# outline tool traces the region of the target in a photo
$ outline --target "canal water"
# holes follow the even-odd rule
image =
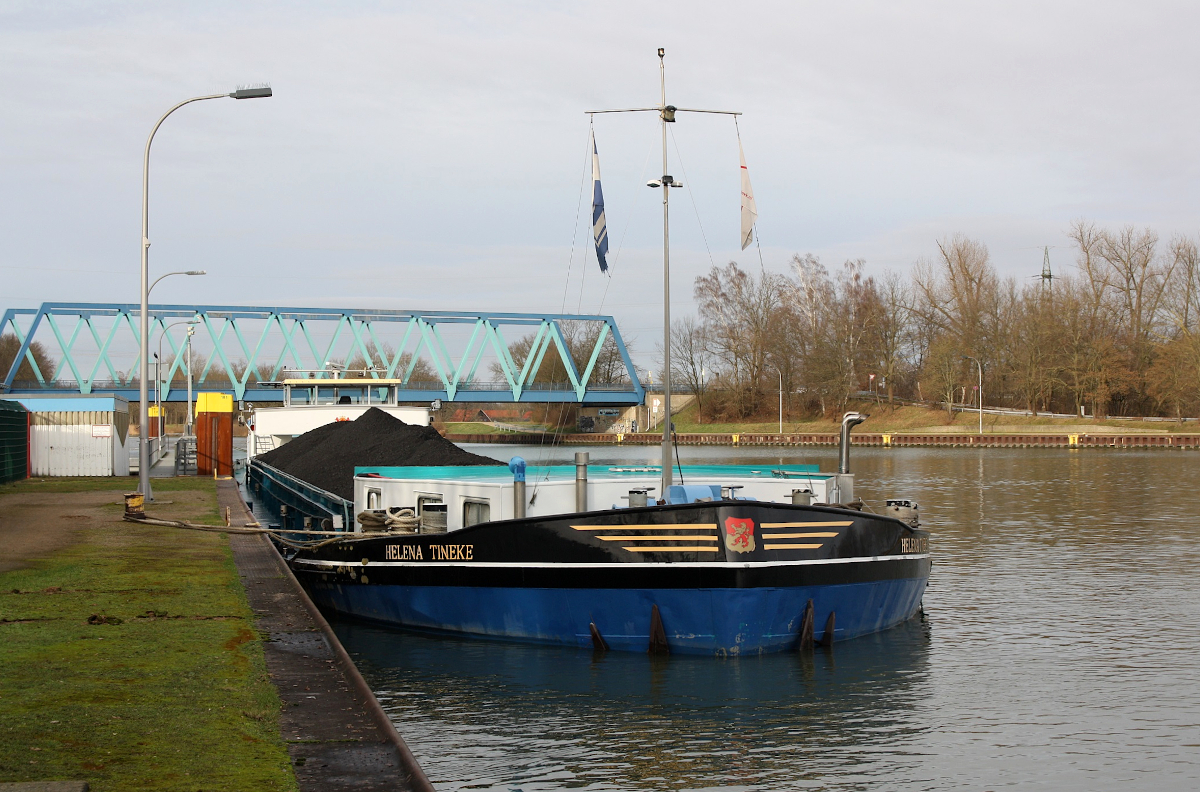
[[[1057,790],[1200,789],[1200,507],[1200,456],[1188,451],[993,449],[854,449],[856,492],[877,508],[885,497],[914,497],[931,534],[935,563],[921,618],[882,634],[837,644],[815,653],[729,659],[649,656],[427,637],[339,621],[334,627],[438,790],[955,790],[1029,786]],[[685,461],[836,464],[835,449],[740,449],[681,448]],[[575,448],[542,449],[482,445],[470,449],[504,459],[519,453],[532,463],[570,463]],[[651,462],[656,448],[591,448],[593,463]]]

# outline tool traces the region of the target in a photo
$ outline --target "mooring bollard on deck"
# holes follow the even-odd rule
[[[514,477],[514,518],[518,519],[526,517],[526,502],[525,498],[526,488],[526,462],[522,457],[516,456],[510,459],[509,468]]]
[[[584,512],[588,511],[587,479],[587,467],[589,463],[590,456],[589,452],[575,452],[575,464],[576,468],[575,483],[576,512]]]

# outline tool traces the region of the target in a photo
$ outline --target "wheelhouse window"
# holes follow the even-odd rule
[[[367,510],[378,510],[382,509],[382,505],[381,490],[377,488],[368,488],[367,493]]]
[[[482,499],[465,499],[463,505],[463,517],[462,524],[464,528],[477,524],[490,521],[490,501]]]
[[[417,493],[417,515],[420,516],[424,513],[425,505],[433,503],[443,503],[443,498],[441,494],[425,493]]]

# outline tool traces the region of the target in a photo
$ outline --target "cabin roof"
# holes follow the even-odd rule
[[[368,474],[386,479],[409,480],[434,480],[443,479],[481,483],[508,483],[513,481],[513,474],[505,468],[496,466],[355,466],[355,477]],[[834,474],[820,473],[817,465],[769,465],[700,465],[684,466],[682,479],[686,482],[689,478],[706,479],[793,479],[828,478]],[[660,467],[641,465],[600,465],[588,465],[588,480],[619,479],[644,479],[648,476],[656,477],[660,475]],[[562,479],[574,480],[575,465],[556,465],[552,466],[528,466],[525,476],[529,482]]]

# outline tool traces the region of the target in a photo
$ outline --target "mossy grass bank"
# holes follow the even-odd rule
[[[0,487],[0,521],[13,520],[5,530],[71,531],[71,540],[49,555],[26,557],[24,567],[0,573],[0,767],[0,781],[82,779],[94,790],[292,790],[296,783],[278,724],[280,700],[266,673],[261,644],[224,535],[149,527],[121,521],[123,492],[134,487],[131,479],[36,479]],[[220,523],[212,479],[155,479],[155,516],[216,524]]]

